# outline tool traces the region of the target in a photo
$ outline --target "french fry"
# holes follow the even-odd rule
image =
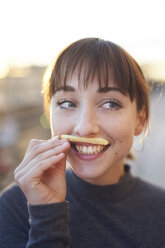
[[[61,139],[66,139],[72,142],[77,142],[88,143],[102,145],[107,145],[109,142],[106,140],[102,138],[89,138],[77,136],[70,135],[64,134],[62,136],[61,134]]]

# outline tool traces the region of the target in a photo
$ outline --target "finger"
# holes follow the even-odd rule
[[[64,152],[65,150],[70,148],[70,143],[68,141],[64,141],[62,142],[59,140],[54,140],[50,142],[48,143],[50,144],[44,144],[46,143],[41,144],[41,147],[34,148],[36,149],[33,154],[32,150],[31,153],[27,154],[26,158],[25,156],[24,163],[26,164],[30,163],[32,160],[37,159],[37,161],[36,162],[50,156],[55,155],[61,152]]]
[[[66,140],[60,140],[58,136],[55,137],[49,140],[42,142],[41,142],[37,144],[34,143],[33,147],[32,145],[27,154],[30,154],[32,156],[31,159],[37,155],[43,152],[45,152],[45,151],[60,145],[68,141]]]
[[[17,174],[15,178],[18,184],[22,186],[23,187],[27,185],[27,183],[29,188],[30,186],[30,182],[31,182],[36,178],[41,178],[41,177],[45,171],[49,169],[49,168],[55,164],[60,162],[64,157],[65,155],[64,153],[60,153],[60,154],[53,156],[42,161],[41,161],[34,166],[24,174],[23,175],[19,175]]]
[[[32,139],[29,143],[28,147],[27,148],[26,153],[28,153],[32,148],[32,147],[40,144],[44,142],[46,142],[46,140],[44,140]]]
[[[29,144],[26,152],[27,153],[35,147],[36,147],[44,143],[51,143],[56,140],[60,140],[60,136],[58,136],[60,135],[56,136],[48,140],[44,140],[32,139]]]
[[[28,171],[29,170],[37,164],[47,159],[48,158],[50,158],[57,155],[61,153],[65,153],[66,155],[66,152],[69,150],[70,146],[70,145],[67,141],[66,143],[59,145],[61,146],[56,147],[53,149],[47,151],[43,153],[38,155],[27,164],[26,165],[22,165],[17,168],[14,173],[16,177],[17,174],[18,177],[23,175],[27,173]]]
[[[65,143],[69,141],[65,140],[59,140],[59,138],[58,136],[54,137],[54,138],[47,141],[32,140],[28,150],[28,153],[27,151],[23,160],[20,164],[16,169],[15,171],[16,173],[18,169],[19,170],[24,167],[34,159],[37,155],[42,153],[48,150],[55,148],[60,145]]]

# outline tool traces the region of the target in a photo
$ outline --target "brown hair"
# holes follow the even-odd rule
[[[68,78],[73,75],[74,71],[78,72],[78,82],[85,87],[96,77],[98,80],[99,87],[108,86],[109,78],[114,80],[117,85],[123,92],[125,94],[129,96],[131,101],[135,100],[137,105],[137,112],[145,108],[146,118],[146,122],[148,122],[149,116],[149,103],[148,86],[143,75],[142,71],[137,63],[124,49],[112,42],[97,38],[86,38],[77,41],[73,43],[64,49],[58,56],[51,68],[49,67],[45,75],[43,80],[43,84],[44,104],[46,112],[49,114],[48,108],[51,97],[53,96],[58,88],[66,86]]]

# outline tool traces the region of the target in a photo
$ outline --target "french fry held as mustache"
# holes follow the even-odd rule
[[[66,139],[72,142],[78,142],[87,143],[94,144],[103,145],[107,145],[109,142],[106,140],[102,138],[89,138],[77,136],[70,135],[64,134],[62,136],[61,134],[61,139]]]

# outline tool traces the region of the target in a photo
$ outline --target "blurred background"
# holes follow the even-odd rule
[[[77,0],[27,0],[6,0],[0,2],[0,189],[2,189],[15,179],[13,177],[13,172],[15,168],[22,160],[30,139],[34,138],[41,139],[46,139],[50,138],[50,130],[45,118],[42,104],[41,85],[42,77],[46,67],[65,46],[78,39],[86,37],[98,37],[110,40],[120,45],[128,51],[140,64],[148,82],[152,89],[150,94],[151,102],[151,111],[150,132],[143,142],[141,143],[140,137],[135,140],[133,150],[136,157],[136,161],[131,163],[132,173],[146,180],[162,187],[165,187],[165,97],[165,34],[164,30],[165,20],[164,9],[165,11],[165,0],[112,0],[85,0],[81,1]]]

